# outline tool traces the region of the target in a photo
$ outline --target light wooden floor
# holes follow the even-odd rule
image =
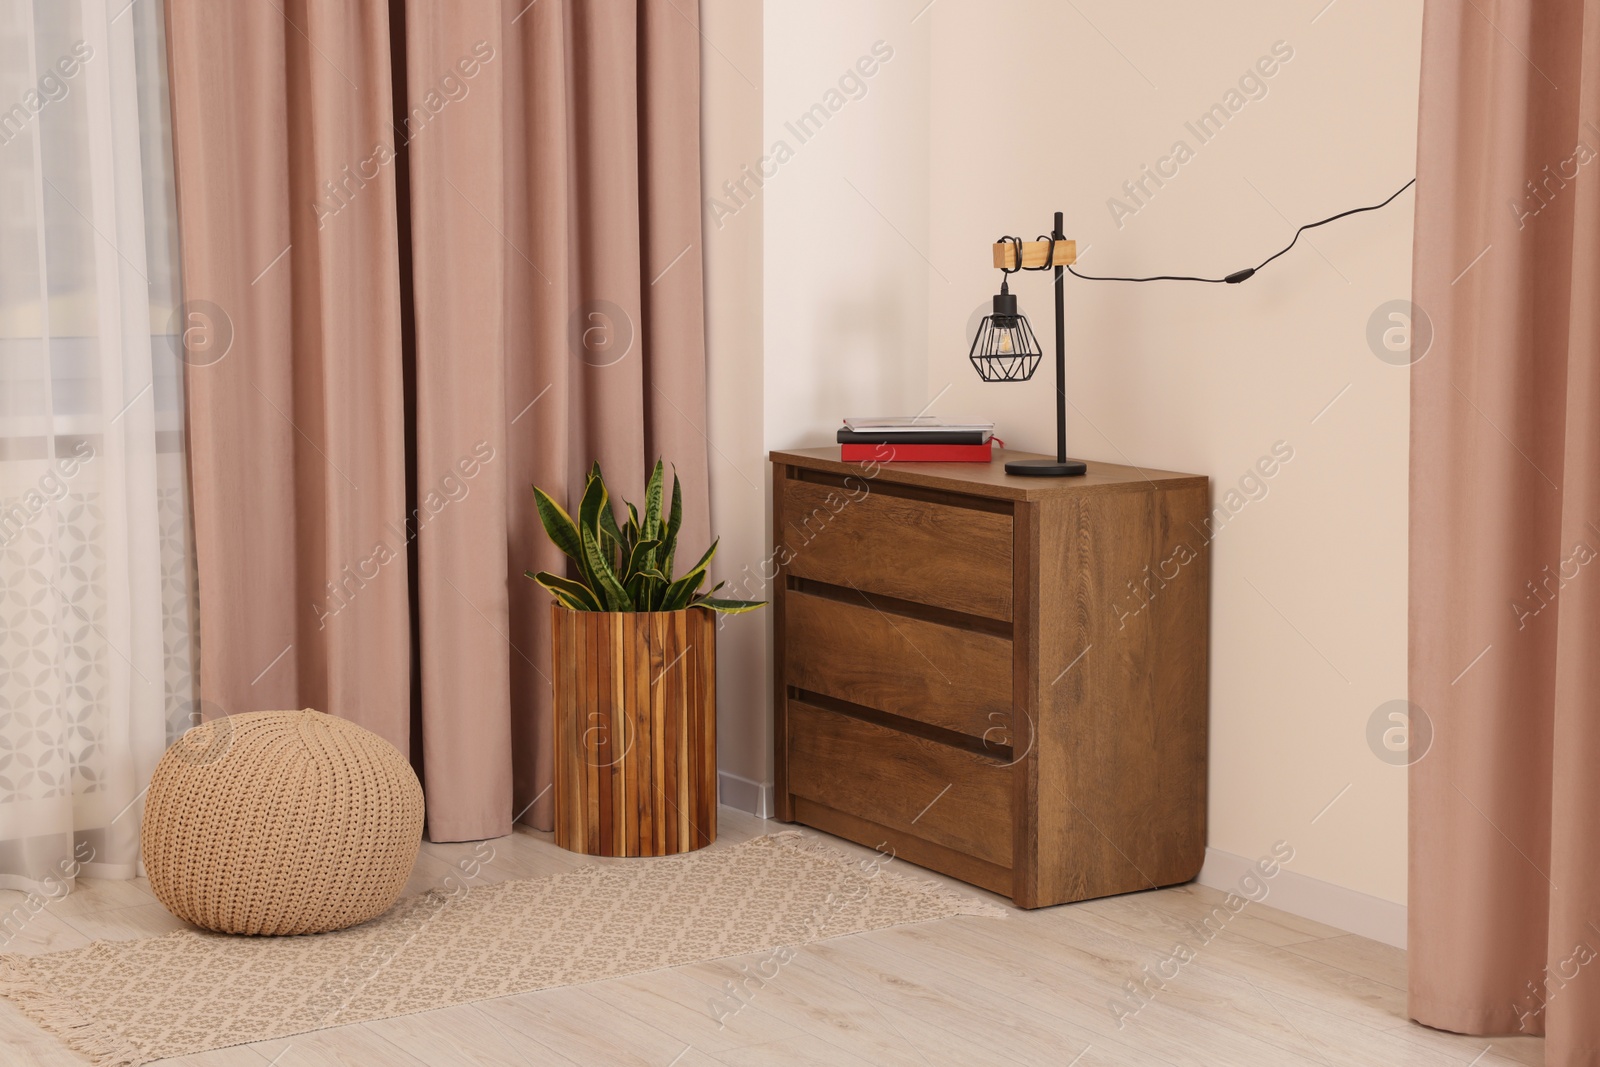
[[[1179,941],[1198,945],[1190,926],[1222,900],[1222,893],[1191,886],[991,918],[964,917],[849,936],[803,947],[720,1029],[709,1005],[729,980],[742,980],[767,954],[704,963],[578,987],[560,988],[160,1062],[166,1067],[422,1067],[627,1064],[642,1067],[732,1067],[799,1064],[854,1065],[1186,1065],[1253,1067],[1543,1064],[1542,1042],[1531,1038],[1468,1038],[1409,1024],[1404,1015],[1403,952],[1253,903],[1120,1029],[1108,1004]],[[147,937],[180,927],[139,883],[82,880],[79,889],[33,919],[0,951],[36,953],[78,947],[93,939]],[[423,891],[455,877],[469,884],[558,873],[593,861],[559,850],[546,834],[522,833],[478,845],[425,845],[408,891]],[[8,1067],[80,1067],[83,1063],[0,1001],[0,1063]],[[724,807],[718,848],[782,828]],[[21,894],[0,893],[0,913],[21,902]]]

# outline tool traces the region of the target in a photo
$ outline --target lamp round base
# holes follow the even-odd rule
[[[1005,464],[1005,472],[1009,475],[1043,477],[1080,476],[1086,474],[1086,465],[1083,461],[1070,460],[1061,462],[1051,459],[1023,460],[1010,461]]]

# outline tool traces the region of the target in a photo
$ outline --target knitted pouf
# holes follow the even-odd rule
[[[364,922],[386,911],[404,889],[419,850],[425,810],[420,784],[405,758],[390,743],[354,723],[308,709],[246,713],[213,720],[189,730],[159,761],[146,797],[141,843],[151,891],[172,914],[198,926],[224,933],[282,935],[329,931]]]

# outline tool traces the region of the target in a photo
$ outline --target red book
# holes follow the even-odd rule
[[[977,445],[866,443],[841,445],[841,461],[854,462],[866,461],[887,462],[970,462],[987,463],[992,461],[992,439],[988,442]]]

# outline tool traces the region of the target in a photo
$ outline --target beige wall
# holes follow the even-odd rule
[[[707,435],[710,449],[713,529],[721,539],[712,570],[714,579],[740,586],[746,567],[757,566],[767,553],[766,474],[762,435],[762,206],[758,199],[730,217],[707,211],[703,227],[709,396]],[[749,0],[701,0],[703,117],[702,162],[705,185],[713,188],[740,175],[741,167],[758,159],[762,149],[762,6]],[[761,614],[726,617],[718,638],[718,744],[725,803],[760,812],[759,784],[770,780],[770,663],[767,619]]]
[[[928,347],[928,291],[918,248],[926,248],[931,214],[928,200],[929,18],[912,23],[913,3],[771,2],[766,3],[764,142],[773,161],[792,153],[765,186],[765,439],[770,448],[831,444],[842,416],[921,409],[931,397],[924,393]]]
[[[840,415],[915,410],[937,395],[936,411],[992,415],[1012,446],[1049,449],[1054,407],[1047,373],[1024,385],[979,384],[965,358],[971,319],[997,288],[987,244],[1003,232],[1033,238],[1063,209],[1087,273],[1230,273],[1282,247],[1298,224],[1385,197],[1412,175],[1421,0],[1194,4],[971,0],[765,3],[762,35],[763,152],[878,39],[895,49],[859,99],[848,100],[761,190],[764,375],[760,437],[765,448],[827,442]],[[1214,542],[1210,845],[1252,857],[1281,837],[1296,846],[1295,872],[1394,902],[1405,897],[1405,773],[1372,754],[1365,733],[1374,708],[1405,693],[1407,372],[1376,359],[1365,336],[1378,305],[1409,294],[1411,194],[1388,209],[1310,232],[1295,250],[1241,287],[1067,281],[1069,442],[1074,455],[1207,473],[1220,504],[1275,447],[1294,451],[1269,480],[1248,481]],[[1186,126],[1226,97],[1280,41],[1271,76],[1247,83],[1222,130],[1203,144]],[[1122,189],[1183,139],[1194,155],[1134,203]],[[1047,346],[1052,343],[1049,282],[1030,274],[1015,287]],[[755,448],[728,454],[749,472],[760,464]]]

